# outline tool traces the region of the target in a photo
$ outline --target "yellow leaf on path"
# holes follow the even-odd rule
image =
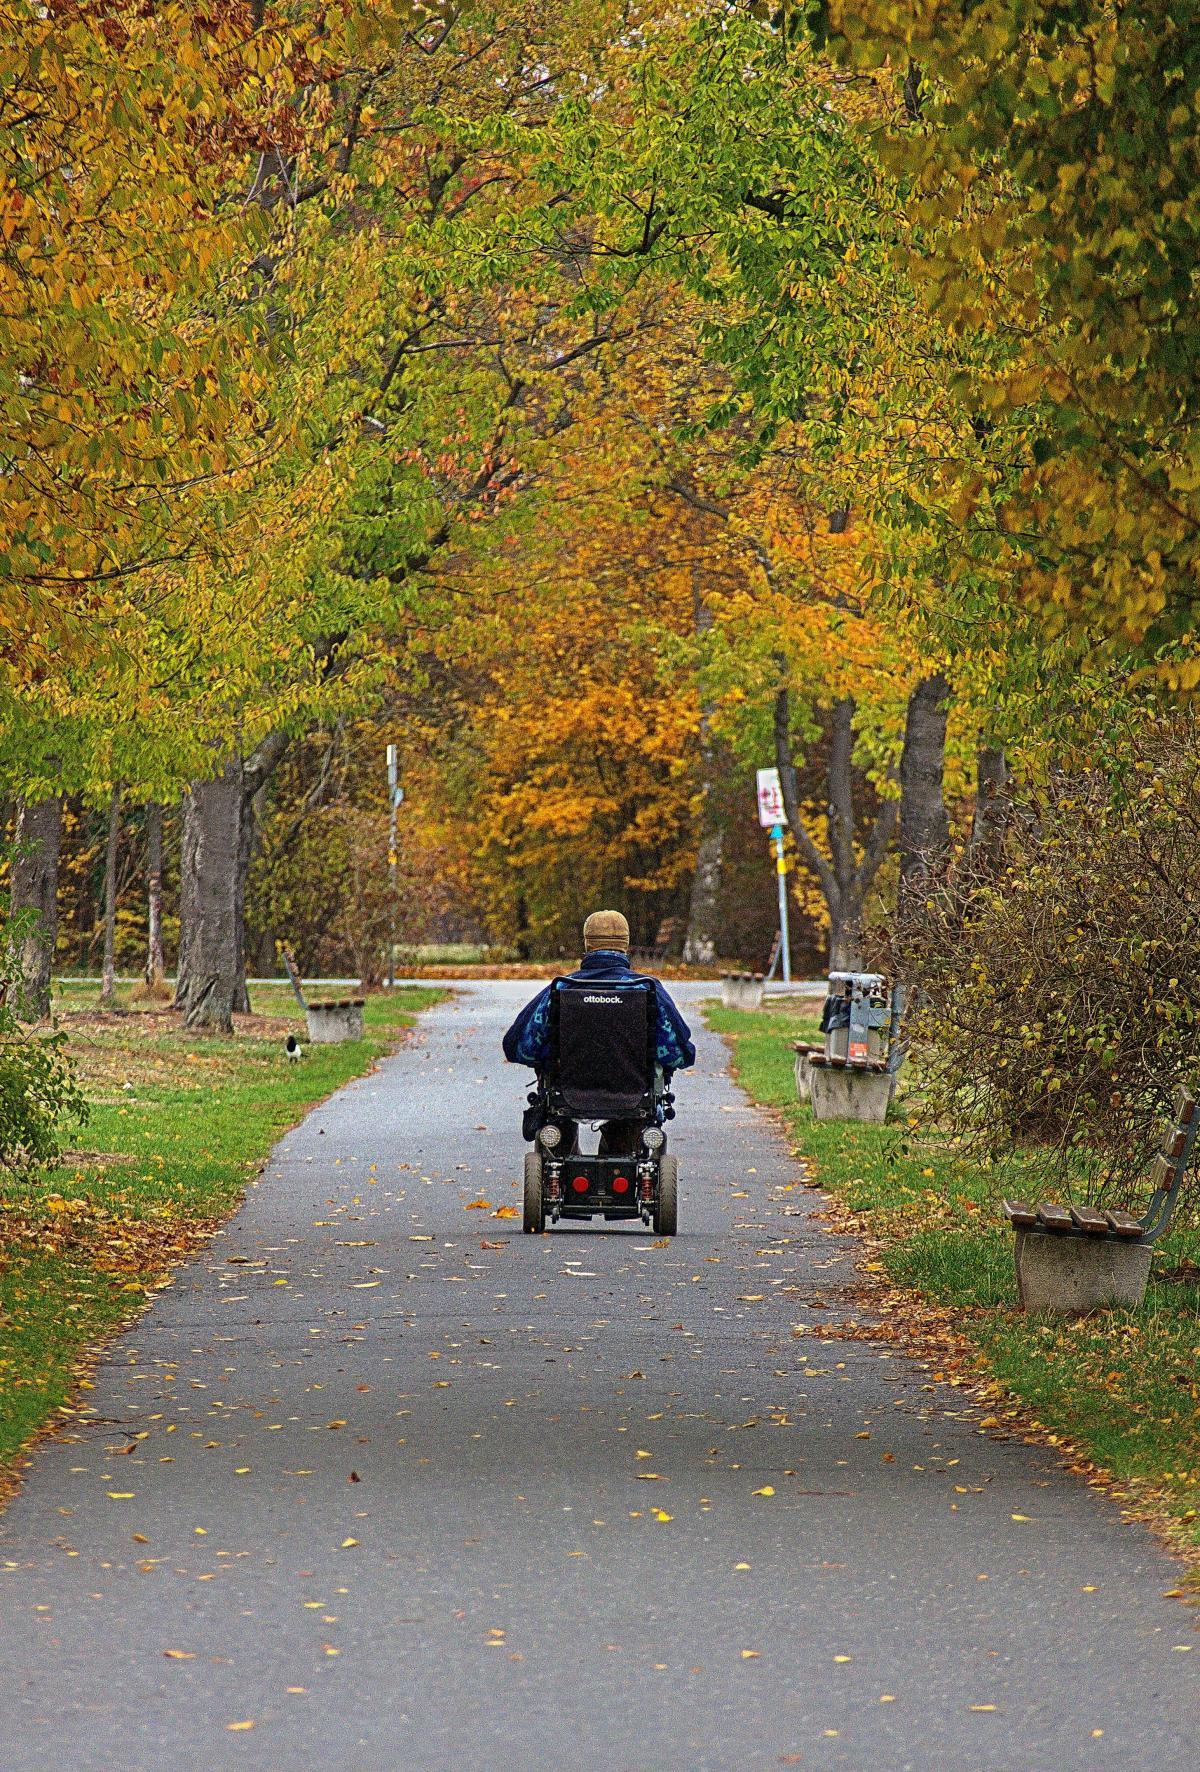
[[[972,1712],[994,1712],[997,1707],[993,1704],[983,1704],[981,1705],[972,1705],[969,1707]]]
[[[148,1537],[135,1531],[131,1536],[133,1542],[140,1544],[148,1544],[150,1541]]]
[[[742,1659],[751,1659],[759,1657],[761,1652],[747,1649],[743,1649],[741,1652]]]
[[[466,1209],[470,1210],[474,1209],[491,1210],[491,1202],[481,1197],[466,1203]]]
[[[669,1522],[674,1518],[671,1514],[660,1509],[654,1509],[654,1518],[661,1523]]]
[[[659,1473],[651,1472],[640,1472],[635,1474],[635,1480],[659,1481],[663,1479]]]
[[[1030,1523],[1030,1517],[1020,1513],[1012,1513],[1010,1517],[1014,1522],[1026,1523]]]
[[[759,1496],[770,1497],[774,1496],[775,1492],[774,1488],[770,1485],[766,1485],[752,1492],[754,1495]]]
[[[255,1726],[255,1721],[252,1719],[232,1722],[226,1725],[227,1729],[231,1731],[243,1731],[251,1729]]]
[[[740,1562],[735,1565],[735,1570],[742,1571],[747,1571],[751,1569],[751,1565],[744,1562]]]
[[[176,1649],[167,1649],[162,1652],[166,1658],[175,1659],[195,1659],[195,1653]]]
[[[107,1493],[110,1499],[134,1499],[134,1492],[119,1492],[109,1491]]]
[[[378,1279],[365,1282],[360,1282],[352,1283],[351,1289],[369,1289],[382,1284]]]
[[[493,1217],[499,1219],[516,1219],[519,1215],[516,1209],[510,1206],[502,1206],[492,1213]]]
[[[357,1546],[359,1542],[355,1537],[348,1537],[342,1541],[341,1548],[349,1548]]]
[[[835,1655],[834,1659],[836,1663],[849,1663],[852,1658],[847,1655]]]
[[[650,1247],[658,1249],[661,1248],[666,1248],[670,1246],[670,1239],[663,1238],[652,1241]]]

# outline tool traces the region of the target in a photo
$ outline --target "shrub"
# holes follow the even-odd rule
[[[1144,719],[1119,762],[1053,781],[1037,802],[1017,808],[999,858],[987,874],[967,861],[949,881],[932,890],[918,927],[905,931],[906,967],[921,992],[912,1036],[923,1057],[934,1115],[991,1157],[1016,1154],[1072,1191],[1110,1202],[1132,1194],[1181,1084],[1195,1085],[1200,1069],[1200,752],[1194,718]]]

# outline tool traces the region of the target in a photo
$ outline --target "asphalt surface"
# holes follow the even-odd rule
[[[430,1014],[398,1057],[334,1097],[284,1140],[237,1218],[101,1363],[91,1421],[39,1452],[25,1488],[0,1521],[0,1768],[27,1769],[349,1768],[356,1772],[703,1769],[799,1767],[1024,1772],[1196,1764],[1200,1738],[1200,1640],[1188,1611],[1164,1596],[1179,1572],[1151,1539],[1035,1449],[990,1439],[960,1395],[890,1349],[793,1332],[844,1315],[854,1249],[822,1226],[784,1143],[727,1078],[721,1045],[707,1033],[680,1095],[681,1235],[665,1249],[639,1227],[560,1229],[536,1239],[491,1211],[519,1203],[521,1074],[502,1064],[498,1036],[528,991],[509,981],[473,986]]]

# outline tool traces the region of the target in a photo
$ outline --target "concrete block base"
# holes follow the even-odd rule
[[[1020,1307],[1028,1312],[1079,1315],[1106,1308],[1138,1308],[1144,1300],[1152,1253],[1151,1246],[1134,1242],[1020,1230],[1015,1235],[1014,1253]]]
[[[757,1009],[761,1007],[764,999],[764,981],[762,975],[749,973],[739,974],[725,974],[722,980],[722,1002],[724,1007],[736,1009]]]
[[[305,1010],[308,1036],[311,1043],[337,1043],[363,1039],[363,1004],[361,1000],[348,1000],[325,1004],[309,1004]]]
[[[888,1073],[810,1064],[808,1066],[810,1099],[816,1120],[848,1120],[880,1124],[885,1122],[893,1091],[894,1078]]]

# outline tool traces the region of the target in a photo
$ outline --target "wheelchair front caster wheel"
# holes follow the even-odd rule
[[[526,1234],[539,1234],[545,1229],[545,1210],[543,1192],[542,1159],[537,1151],[530,1151],[525,1155],[524,1169],[523,1227]]]

